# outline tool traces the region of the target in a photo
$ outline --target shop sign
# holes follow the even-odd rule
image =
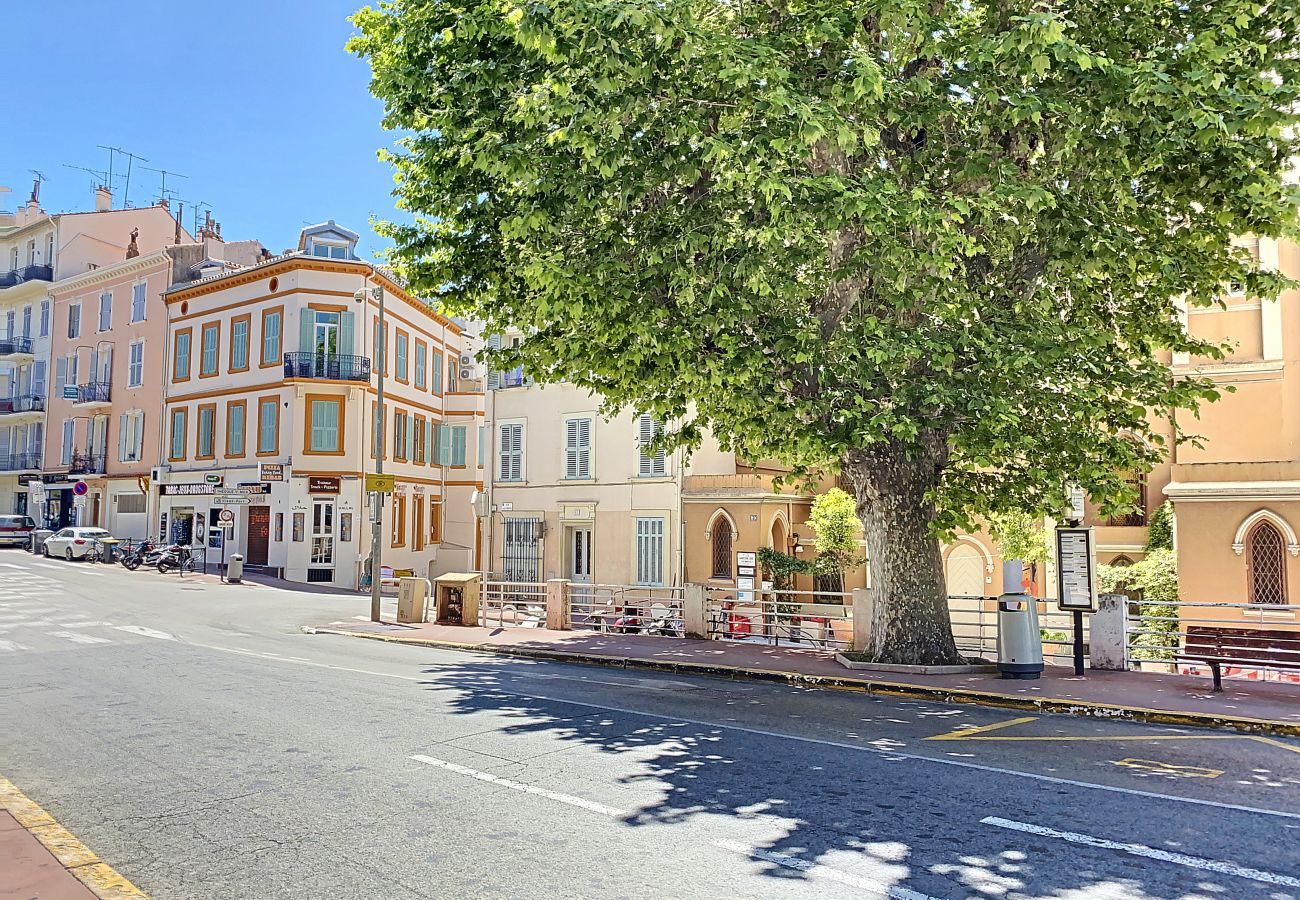
[[[223,481],[222,475],[218,474],[208,474],[204,476],[206,484],[220,485]]]
[[[259,481],[266,482],[280,482],[284,481],[284,466],[281,464],[259,463]]]
[[[395,486],[395,476],[388,474],[383,474],[367,473],[365,476],[365,492],[393,493]]]
[[[160,484],[160,491],[161,495],[178,496],[210,495],[216,493],[217,487],[211,484],[193,483],[186,483],[182,484]]]
[[[337,494],[341,492],[341,478],[336,476],[309,476],[308,481],[308,494]]]

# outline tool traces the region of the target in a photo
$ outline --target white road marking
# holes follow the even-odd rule
[[[432,757],[417,754],[409,757],[410,759],[505,788],[539,796],[613,818],[622,818],[626,816],[625,812],[593,801],[502,778],[491,774]]]
[[[67,629],[74,629],[94,627],[114,627],[111,623],[98,621],[77,621],[68,623],[60,623],[61,627]]]
[[[6,640],[0,640],[0,651],[10,652],[21,651],[28,649],[27,647],[12,641]]]
[[[112,626],[117,630],[153,638],[165,640],[175,640],[174,636],[168,633],[136,625],[122,625],[120,626]]]
[[[747,846],[738,842],[724,840],[712,842],[714,846],[745,856],[771,863],[816,877],[821,877],[865,891],[871,896],[893,900],[941,900],[934,897],[902,887],[884,885],[879,882],[853,876],[822,864],[783,854]]]
[[[11,622],[0,623],[0,630],[5,630],[20,627],[44,627],[57,624],[48,620],[23,620]]]
[[[111,640],[70,631],[56,631],[47,633],[50,635],[66,639],[75,643],[84,644],[98,644],[111,643]]]
[[[1041,836],[1057,838],[1073,843],[1123,852],[1132,855],[1243,878],[1269,884],[1300,888],[1300,879],[1261,870],[1240,866],[1232,862],[1208,859],[1167,851],[1138,844],[1116,842],[1079,833],[1055,830],[1047,827],[990,816],[982,819],[980,823]]]

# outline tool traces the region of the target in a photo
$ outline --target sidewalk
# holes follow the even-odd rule
[[[1300,736],[1300,688],[1292,684],[1226,679],[1223,693],[1213,694],[1209,677],[1090,670],[1080,679],[1070,669],[1049,665],[1039,680],[1002,680],[997,674],[919,675],[852,671],[841,666],[830,652],[756,644],[516,627],[503,628],[392,624],[351,621],[331,623],[303,630],[435,647],[582,663],[767,680],[945,702],[1200,727],[1228,728],[1259,733]]]

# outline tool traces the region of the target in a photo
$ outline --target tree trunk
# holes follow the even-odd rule
[[[939,470],[934,460],[911,460],[901,453],[879,451],[870,455],[855,453],[845,460],[842,468],[853,493],[866,536],[874,607],[871,647],[862,649],[877,662],[924,665],[948,665],[962,662],[953,638],[939,543],[929,529],[935,508],[926,495],[936,484]]]

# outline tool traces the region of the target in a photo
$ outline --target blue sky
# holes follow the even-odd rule
[[[122,147],[150,160],[133,169],[129,200],[143,206],[159,195],[159,175],[137,168],[145,165],[187,175],[167,180],[186,203],[186,228],[192,203],[209,203],[227,239],[257,238],[275,253],[295,245],[302,224],[333,218],[363,235],[360,251],[368,257],[386,245],[370,228],[370,216],[394,217],[391,171],[376,159],[376,150],[395,138],[380,127],[381,105],[368,93],[369,67],[343,49],[354,28],[345,19],[365,0],[225,0],[220,4],[153,0],[46,0],[40,3],[5,3],[3,45],[9,64],[4,78],[5,138],[0,141],[0,184],[13,190],[0,196],[0,208],[14,209],[28,198],[34,168],[47,175],[41,204],[51,212],[91,207],[93,177],[64,164],[106,169],[109,154],[96,145]],[[122,204],[125,184],[115,184],[115,207]],[[121,156],[115,162],[115,176],[127,162]]]

